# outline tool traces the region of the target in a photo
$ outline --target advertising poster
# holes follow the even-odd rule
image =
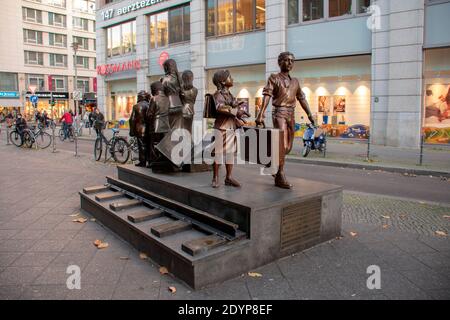
[[[431,85],[427,85],[425,95],[424,125],[425,143],[442,144],[450,144],[450,84],[433,84]]]
[[[334,99],[334,112],[337,113],[345,113],[346,109],[346,97],[344,96],[335,96]]]
[[[328,96],[319,96],[318,99],[318,112],[320,113],[324,113],[324,115],[329,115],[330,109],[330,100]]]

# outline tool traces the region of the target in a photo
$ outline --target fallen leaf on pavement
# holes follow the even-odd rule
[[[104,242],[100,243],[97,247],[99,249],[103,249],[108,247],[109,245],[109,244],[105,242],[103,243]]]
[[[97,240],[94,241],[94,245],[97,246],[101,244],[102,242],[102,241],[97,239]]]
[[[80,218],[72,220],[72,222],[84,223],[88,221],[87,220],[86,218]]]
[[[445,236],[443,237],[447,236],[447,233],[442,231],[436,231],[435,233],[440,236]]]
[[[168,274],[168,271],[166,267],[160,267],[159,270],[160,274],[165,275],[163,274]]]
[[[448,215],[444,215],[443,218],[450,218],[450,216]]]
[[[404,214],[401,214],[399,217],[403,219],[404,218],[408,215]]]
[[[384,229],[386,229],[390,226],[386,225],[383,225],[382,228]]]
[[[359,234],[355,232],[354,232],[350,232],[350,235],[353,237],[355,237]]]
[[[176,288],[172,286],[170,287],[168,287],[168,289],[172,294],[176,293]]]
[[[251,277],[262,277],[262,274],[254,272],[248,272],[248,275]]]
[[[78,213],[69,215],[71,217],[75,217],[79,215],[81,213]]]
[[[345,237],[341,236],[339,236],[335,238],[337,239],[335,240],[341,240]]]
[[[383,217],[385,219],[390,219],[390,216],[381,215],[381,217]]]
[[[148,258],[147,254],[143,253],[140,253],[139,256],[140,259],[145,260]]]
[[[91,218],[90,221],[95,222],[97,220],[95,218]]]

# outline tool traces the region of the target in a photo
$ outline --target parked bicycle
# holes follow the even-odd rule
[[[74,141],[74,137],[75,133],[73,125],[70,125],[67,129],[67,137],[71,143],[72,142]],[[61,141],[63,141],[67,138],[66,137],[63,127],[61,127],[61,129],[59,131],[59,136]]]
[[[130,147],[128,143],[125,138],[118,136],[120,130],[117,128],[112,128],[113,136],[109,141],[103,133],[103,130],[99,132],[95,141],[94,148],[94,157],[96,161],[99,161],[102,155],[103,151],[103,144],[105,144],[105,163],[108,159],[113,158],[117,162],[124,164],[128,161],[130,154]],[[106,127],[107,123],[105,123],[104,130]]]
[[[42,125],[38,125],[37,127],[32,125],[31,129],[26,129],[24,130],[23,139],[23,143],[24,143],[26,147],[31,148],[35,143],[38,148],[44,149],[50,146],[52,139],[51,135],[47,133]]]
[[[22,136],[14,125],[11,126],[11,130],[9,133],[10,137],[10,141],[17,147],[21,147],[23,144],[23,134],[22,132]]]

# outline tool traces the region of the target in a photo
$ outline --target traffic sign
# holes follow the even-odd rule
[[[80,90],[76,90],[74,91],[73,92],[73,99],[76,100],[82,100],[82,92]]]
[[[38,97],[36,95],[32,95],[31,97],[30,95],[30,102],[33,104],[37,104],[38,100]]]

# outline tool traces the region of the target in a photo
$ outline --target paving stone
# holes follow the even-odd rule
[[[48,231],[49,230],[35,229],[36,230],[30,229],[26,229],[16,234],[9,239],[18,240],[38,240],[42,238]]]
[[[37,241],[35,245],[29,249],[29,251],[46,252],[60,252],[66,245],[69,241],[70,240],[49,240],[43,239],[45,240],[41,240]]]
[[[158,299],[160,287],[159,280],[157,283],[147,284],[134,284],[118,285],[115,289],[113,294],[112,299],[116,300],[154,300]]]
[[[38,285],[65,285],[68,277],[71,275],[67,273],[67,270],[68,266],[56,265],[50,265],[41,273],[39,277],[37,277],[33,283],[33,284]]]
[[[415,270],[399,271],[401,274],[407,278],[418,287],[425,290],[440,289],[446,289],[450,290],[450,278],[444,276],[438,273],[432,269],[428,267],[424,266],[423,268],[416,268]]]
[[[70,240],[74,238],[77,234],[80,231],[76,230],[51,230],[44,234],[43,239],[48,240]]]
[[[64,300],[68,293],[68,289],[66,285],[32,285],[30,286],[25,286],[22,294],[20,297],[21,300]]]
[[[43,269],[42,267],[6,267],[0,275],[0,286],[9,285],[20,285],[32,283],[41,273]]]
[[[433,299],[438,300],[450,300],[450,289],[446,288],[448,289],[442,289],[426,290],[426,291]]]
[[[10,285],[6,286],[4,285],[0,285],[0,300],[15,300],[19,299],[23,292],[23,288],[22,285]]]
[[[4,240],[0,242],[0,252],[24,252],[26,251],[35,244],[35,240]]]
[[[5,230],[0,230],[0,240],[4,240],[9,239],[20,231],[19,229],[7,229]]]
[[[113,285],[103,285],[95,284],[97,285],[88,284],[84,284],[83,280],[82,278],[81,286],[81,290],[75,289],[69,291],[66,297],[67,300],[107,300],[111,299],[114,292],[115,286]]]
[[[51,265],[54,266],[62,266],[67,268],[67,267],[71,265],[75,265],[79,266],[83,271],[84,269],[92,259],[94,255],[91,251],[91,253],[87,252],[62,252],[57,255],[57,257],[52,261]]]
[[[57,255],[57,253],[47,252],[26,252],[17,259],[11,264],[11,266],[16,267],[45,267],[51,263],[55,258]]]
[[[8,252],[6,253],[0,253],[0,267],[6,267],[12,264],[17,258],[21,256],[21,253],[15,252]]]

